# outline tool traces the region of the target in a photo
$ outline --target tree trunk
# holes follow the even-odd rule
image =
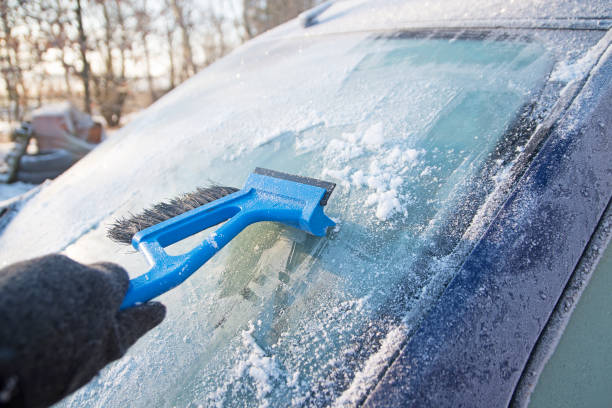
[[[183,59],[182,70],[182,79],[184,80],[188,78],[196,72],[196,68],[193,59],[193,55],[190,40],[190,33],[184,18],[184,11],[178,0],[171,0],[172,9],[177,23],[181,32],[182,40]]]
[[[175,71],[176,71],[174,59],[174,48],[173,33],[172,28],[168,24],[166,31],[166,37],[168,45],[169,73],[169,90],[173,90],[176,85],[175,80],[176,75]]]
[[[150,99],[150,103],[153,103],[157,98],[153,78],[151,72],[151,63],[150,50],[148,40],[148,38],[151,33],[151,19],[153,18],[147,4],[147,0],[142,0],[140,7],[136,12],[136,20],[138,27],[138,33],[141,45],[142,45],[143,49],[145,64],[145,74],[147,82]]]
[[[16,120],[20,120],[21,115],[20,112],[21,99],[18,88],[18,81],[16,73],[16,63],[12,51],[16,45],[15,39],[12,36],[12,27],[9,20],[9,14],[8,5],[6,1],[2,0],[0,3],[0,15],[2,22],[3,37],[4,43],[1,48],[2,52],[1,58],[4,63],[2,67],[2,71],[8,98],[9,104],[13,104],[13,109],[8,109],[9,117],[9,121]]]
[[[65,80],[66,91],[68,99],[70,99],[72,95],[72,90],[70,80],[70,66],[67,62],[66,64],[65,55],[65,50],[63,46],[62,46],[61,50],[61,54],[60,56],[62,65],[64,69],[64,82]]]
[[[87,38],[84,30],[82,16],[81,0],[76,0],[76,6],[75,10],[77,21],[79,50],[83,66],[81,72],[79,73],[83,83],[84,91],[84,97],[85,111],[91,115],[91,99],[89,81],[90,83],[90,66],[87,57],[87,43],[86,45]]]
[[[147,80],[151,102],[152,104],[157,98],[157,96],[154,87],[154,83],[151,71],[150,54],[148,45],[147,36],[148,32],[143,29],[141,32],[141,39],[143,47],[145,59],[146,73]]]
[[[106,82],[109,83],[111,82],[114,76],[114,72],[112,52],[112,40],[113,28],[112,23],[107,6],[105,1],[101,1],[100,4],[101,4],[103,13],[105,30],[104,45],[106,53],[105,61],[105,65],[106,73],[105,71]]]
[[[251,2],[248,0],[243,0],[243,10],[242,17],[244,29],[247,37],[247,40],[252,38],[255,36],[255,32],[251,24],[251,19],[249,15],[249,11],[251,10]]]
[[[126,36],[127,31],[123,14],[121,7],[121,0],[115,0],[116,4],[117,16],[118,25],[121,32],[120,55],[120,79],[122,82],[125,81],[125,61],[126,63],[125,51],[127,47],[128,42],[127,35]]]

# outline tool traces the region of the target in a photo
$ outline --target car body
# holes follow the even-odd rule
[[[269,222],[250,227],[179,288],[159,298],[169,307],[166,321],[134,346],[123,360],[107,368],[98,379],[66,400],[65,405],[112,406],[357,406],[500,406],[526,403],[533,381],[525,367],[536,367],[538,344],[556,307],[596,231],[607,245],[610,231],[598,227],[612,195],[611,125],[612,11],[608,3],[549,2],[455,2],[341,1],[321,6],[249,42],[166,95],[59,178],[5,212],[0,247],[4,264],[51,252],[63,252],[81,262],[115,261],[135,276],[147,271],[145,259],[108,241],[104,233],[113,220],[212,181],[239,188],[255,166],[336,181],[338,186],[325,210],[339,225],[322,240]],[[205,236],[200,234],[167,250],[181,253]]]

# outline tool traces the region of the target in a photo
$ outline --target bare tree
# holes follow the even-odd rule
[[[70,47],[71,42],[67,33],[66,27],[70,24],[70,17],[68,11],[63,6],[60,0],[55,0],[55,14],[52,20],[50,31],[50,37],[51,45],[57,48],[60,52],[60,61],[64,71],[64,80],[68,99],[72,97],[71,74],[76,71],[73,65],[68,63],[66,53],[66,49]]]
[[[32,32],[30,27],[27,28],[27,39],[31,49],[31,53],[33,58],[32,63],[28,66],[25,67],[34,74],[34,78],[32,78],[35,82],[36,87],[35,91],[36,95],[37,107],[41,106],[43,102],[43,94],[46,84],[49,80],[49,76],[44,61],[44,56],[47,50],[47,45],[42,38],[36,38]]]
[[[261,12],[258,2],[251,0],[243,0],[242,9],[242,22],[246,35],[245,41],[255,37],[258,32],[258,28],[254,26],[258,24],[258,17]]]
[[[124,76],[121,72],[125,70],[124,65],[120,69],[120,75],[116,74],[113,54],[113,50],[119,48],[116,43],[114,34],[126,28],[118,25],[119,18],[116,8],[112,8],[116,3],[108,2],[104,0],[96,0],[102,12],[104,33],[102,38],[96,39],[97,51],[103,55],[104,66],[104,70],[97,75],[92,73],[92,77],[95,89],[96,100],[100,108],[100,112],[109,126],[118,126],[120,122],[124,105],[127,95],[127,88]],[[124,64],[121,58],[119,63]]]
[[[206,30],[204,33],[203,44],[205,59],[203,64],[207,66],[227,53],[228,47],[225,37],[226,37],[226,18],[223,14],[219,14],[211,8],[201,16],[201,21],[208,22],[204,26]]]
[[[78,36],[78,47],[81,59],[82,67],[79,73],[83,84],[84,92],[84,108],[86,112],[91,114],[91,109],[90,78],[90,65],[87,56],[87,37],[84,30],[82,14],[81,0],[75,0],[75,13],[77,22]]]
[[[157,85],[153,73],[161,58],[167,62],[168,90],[196,73],[198,66],[205,66],[220,58],[240,42],[259,34],[295,16],[303,10],[315,5],[321,0],[244,0],[240,1],[210,0],[205,3],[189,0],[166,0],[159,5],[149,0],[0,0],[0,72],[3,83],[0,92],[8,101],[7,105],[11,119],[20,120],[28,108],[56,97],[69,99],[73,96],[82,95],[83,109],[91,114],[94,99],[96,112],[102,114],[110,126],[118,125],[128,98],[132,98],[132,104],[154,101],[166,90]],[[50,58],[64,70],[58,81],[51,75]],[[153,44],[165,44],[163,57]],[[146,79],[146,88],[135,85],[142,78]],[[198,17],[198,25],[193,24],[194,16]]]
[[[157,99],[157,94],[155,90],[154,82],[151,70],[151,58],[148,38],[152,32],[151,21],[152,13],[147,4],[147,0],[142,0],[134,10],[140,43],[143,49],[145,64],[145,71],[151,104]]]
[[[167,42],[168,51],[169,73],[169,86],[168,90],[172,90],[176,85],[176,72],[174,56],[174,32],[173,27],[171,22],[167,20],[165,33],[165,37]]]
[[[71,75],[75,70],[73,66],[68,62],[66,50],[71,48],[72,42],[67,33],[67,27],[71,25],[71,17],[69,11],[61,0],[41,0],[34,2],[29,2],[23,3],[23,9],[25,13],[25,20],[31,34],[34,27],[39,36],[32,35],[29,42],[36,53],[37,62],[36,66],[45,70],[44,65],[43,57],[49,50],[56,49],[59,55],[57,59],[64,71],[64,84],[65,88],[62,93],[70,100],[72,94]],[[45,74],[45,78],[41,78],[41,82],[46,82],[47,78]],[[37,94],[41,94],[42,88]]]
[[[194,62],[191,41],[191,26],[188,22],[186,15],[186,4],[185,0],[169,0],[171,9],[172,9],[175,19],[181,34],[182,41],[181,45],[183,53],[182,67],[181,72],[181,80],[185,80],[194,74],[197,70],[196,66]]]
[[[126,51],[132,47],[128,38],[128,30],[125,18],[122,4],[122,0],[115,0],[115,5],[117,16],[117,23],[119,28],[120,34],[119,48],[120,58],[120,73],[119,77],[121,81],[125,81],[126,77]]]
[[[295,17],[303,11],[313,7],[320,2],[316,0],[242,0],[243,12],[242,16],[243,22],[243,26],[247,39],[253,38],[253,37],[287,21]]]
[[[8,109],[9,120],[21,120],[23,114],[26,96],[19,51],[20,42],[18,37],[14,34],[13,29],[17,24],[18,17],[16,12],[17,8],[15,4],[6,0],[0,1],[0,15],[2,26],[2,37],[0,38],[1,50],[0,58],[2,63],[1,68],[9,103],[13,107]]]

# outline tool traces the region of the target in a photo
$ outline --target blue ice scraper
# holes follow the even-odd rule
[[[152,266],[148,272],[131,280],[121,310],[150,300],[180,284],[198,269],[248,225],[262,221],[274,221],[298,228],[317,236],[324,236],[328,227],[336,224],[324,214],[323,208],[335,187],[334,183],[279,172],[256,167],[241,190],[228,187],[213,186],[175,199],[167,203],[161,203],[139,215],[117,221],[107,233],[113,240],[124,243],[131,241],[134,248],[142,252]],[[182,255],[170,256],[164,248],[201,231],[219,224],[227,221],[196,247]]]

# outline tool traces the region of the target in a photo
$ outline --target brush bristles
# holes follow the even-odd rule
[[[142,230],[177,216],[208,203],[238,191],[236,188],[213,185],[207,188],[198,188],[196,191],[174,198],[168,202],[162,202],[155,205],[151,208],[144,210],[142,214],[132,215],[116,220],[114,224],[108,229],[107,236],[113,241],[124,244],[130,244],[134,235]]]

